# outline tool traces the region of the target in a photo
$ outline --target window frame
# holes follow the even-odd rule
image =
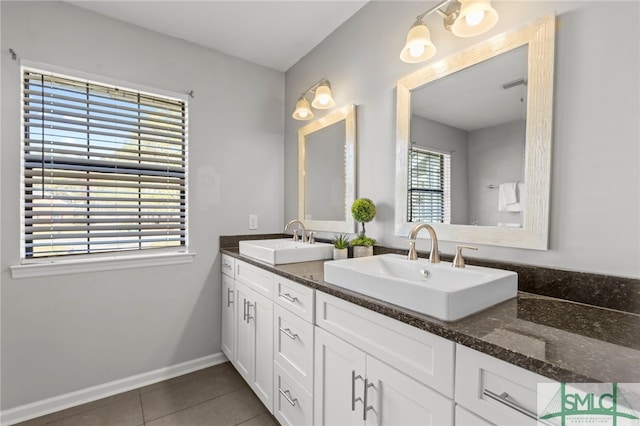
[[[408,223],[418,223],[423,222],[449,224],[451,223],[451,153],[418,146],[412,145],[409,150],[407,159],[408,163],[407,186],[407,208],[406,215]],[[412,155],[432,156],[436,156],[440,158],[441,185],[438,189],[422,188],[416,188],[412,187],[414,167],[412,167]],[[413,193],[435,193],[439,191],[442,195],[441,201],[442,221],[435,222],[432,220],[426,220],[422,218],[415,218],[413,214],[415,210],[412,200]]]
[[[111,78],[25,60],[21,60],[19,69],[20,115],[20,194],[20,264],[10,267],[13,278],[21,278],[93,271],[98,271],[159,265],[170,265],[192,262],[195,253],[189,251],[189,137],[189,100],[188,95],[117,80]],[[182,102],[184,106],[184,135],[185,139],[184,152],[184,225],[185,229],[184,244],[171,247],[140,249],[117,250],[108,252],[27,258],[25,243],[25,201],[25,153],[24,76],[25,70],[68,78],[90,84],[109,86],[150,96],[167,98]]]

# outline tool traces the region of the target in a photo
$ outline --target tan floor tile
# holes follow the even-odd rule
[[[266,408],[247,386],[241,389],[166,416],[146,423],[147,426],[230,426],[237,425],[243,422],[266,412]]]
[[[227,367],[214,369],[206,374],[191,376],[189,380],[174,381],[149,392],[141,394],[145,421],[149,421],[217,397],[224,394],[235,391],[241,388],[247,388],[246,383],[232,366],[228,365]]]
[[[132,391],[110,397],[54,413],[19,424],[21,426],[39,426],[43,425],[52,426],[138,426],[143,424],[142,410],[138,390]]]
[[[268,412],[253,418],[238,425],[239,426],[279,426],[279,424],[275,418]]]

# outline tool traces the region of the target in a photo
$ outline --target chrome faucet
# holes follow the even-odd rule
[[[417,254],[415,249],[416,237],[420,230],[425,229],[428,231],[431,242],[431,249],[429,257],[429,263],[439,263],[440,261],[438,249],[438,245],[437,238],[435,231],[429,224],[425,223],[420,223],[412,229],[409,235],[409,243],[410,247],[407,259],[412,260],[417,260]]]
[[[297,223],[301,229],[302,233],[302,242],[307,242],[307,236],[306,229],[301,221],[295,219],[288,222],[285,227],[285,232],[288,231],[291,226],[292,225]],[[294,240],[297,240],[296,234],[294,234]]]

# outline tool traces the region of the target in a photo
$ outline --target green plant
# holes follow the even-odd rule
[[[339,234],[335,239],[334,237],[333,243],[334,247],[338,249],[343,249],[348,248],[349,244],[349,240],[347,235],[345,234]]]
[[[365,223],[372,221],[376,214],[376,209],[375,205],[371,199],[365,198],[359,198],[354,201],[351,208],[352,215],[354,219],[362,224],[362,232],[360,233],[360,237],[365,237]]]
[[[376,240],[372,238],[364,236],[359,236],[351,241],[350,244],[352,246],[363,246],[367,247],[372,246],[375,244]]]

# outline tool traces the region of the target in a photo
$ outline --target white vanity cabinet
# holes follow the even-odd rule
[[[233,302],[235,309],[234,333],[235,341],[235,352],[232,361],[237,370],[268,409],[273,413],[273,299],[273,274],[241,261],[235,260],[235,290]],[[225,326],[223,321],[223,332]]]
[[[537,383],[554,383],[553,380],[477,351],[458,344],[456,350],[456,366],[455,399],[457,404],[477,416],[486,419],[485,423],[506,426],[537,425]],[[456,414],[456,425],[462,426],[468,424],[469,414],[462,411],[460,415]]]
[[[314,425],[350,424],[357,425],[373,424],[380,425],[453,425],[454,403],[451,399],[453,395],[453,373],[454,343],[447,340],[337,298],[318,292],[316,296],[316,320],[314,396]]]
[[[222,349],[238,371],[281,425],[458,425],[512,425],[536,425],[537,384],[552,380],[342,299],[293,281],[227,255],[222,255]]]
[[[274,415],[281,425],[303,426],[313,424],[314,335],[314,302],[315,290],[279,276],[274,276],[275,291],[274,326]]]
[[[235,265],[235,260],[230,256],[222,254],[222,261],[222,328],[221,336],[222,344],[222,351],[232,363],[235,363],[236,327],[235,317],[236,313],[235,290],[235,281],[234,277]]]

